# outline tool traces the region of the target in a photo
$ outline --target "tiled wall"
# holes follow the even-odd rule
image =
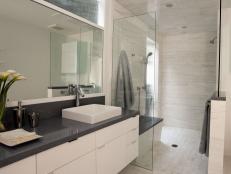
[[[163,118],[166,125],[200,130],[202,126],[205,102],[214,93],[216,86],[216,56],[217,44],[211,45],[209,41],[216,36],[216,32],[210,32],[208,33],[194,33],[174,35],[166,35],[162,37],[160,57],[160,80],[159,84],[160,96],[160,116]]]

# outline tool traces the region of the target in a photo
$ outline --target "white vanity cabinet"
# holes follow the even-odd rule
[[[0,174],[36,174],[36,160],[35,156],[32,156],[17,162],[9,165],[5,167],[1,168],[0,169]]]
[[[136,158],[138,157],[139,145],[139,140],[138,142],[139,134],[139,128],[137,127],[138,128],[133,128],[132,130],[127,133],[126,138],[126,150],[125,154],[126,152],[125,166],[126,166],[132,161]]]
[[[125,166],[125,161],[126,149],[125,144],[126,146],[126,136],[122,136],[118,138],[117,138],[114,140],[97,148],[96,152],[97,160],[97,174],[116,174],[120,172]]]
[[[138,156],[138,148],[139,126],[139,118],[138,116],[123,121],[89,134],[81,137],[77,140],[60,145],[42,152],[34,156],[25,159],[2,168],[0,168],[0,174],[28,173],[31,174],[117,174]]]
[[[64,166],[58,169],[51,173],[56,174],[96,174],[96,156],[95,151],[94,151],[90,153],[79,158],[80,159],[75,160]]]
[[[96,132],[96,144],[97,148],[96,148],[97,170],[97,174],[117,174],[138,156],[138,147],[139,127],[138,129],[139,123],[139,117],[135,117],[109,127],[103,129]]]
[[[75,160],[79,162],[82,159],[80,158],[90,153],[91,152],[95,151],[95,132],[91,134],[87,135],[80,138],[74,141],[70,142],[64,144],[50,149],[41,153],[37,154],[37,174],[49,174],[62,167],[69,164]],[[83,159],[85,160],[85,158],[82,158]],[[89,165],[85,166],[88,167],[88,166]]]

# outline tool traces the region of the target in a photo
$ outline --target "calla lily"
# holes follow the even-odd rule
[[[22,74],[15,72],[17,71],[12,70],[8,70],[4,72],[0,72],[0,129],[3,129],[4,127],[2,120],[3,118],[6,105],[7,97],[7,93],[10,88],[16,81],[24,80],[26,79]]]
[[[17,72],[14,70],[7,70],[6,72],[10,73],[11,74],[15,74]]]
[[[26,80],[26,77],[22,76],[18,76],[17,79],[18,80]]]
[[[10,74],[11,76],[11,73],[6,71],[7,72],[2,72],[0,76],[1,80],[6,80],[9,76]]]

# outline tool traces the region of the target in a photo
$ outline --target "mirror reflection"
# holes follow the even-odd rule
[[[8,101],[31,99],[68,95],[68,84],[79,84],[85,93],[96,93],[101,92],[102,84],[103,38],[103,31],[72,18],[28,0],[22,0],[18,1],[12,0],[1,0],[0,5],[0,71],[4,71],[10,69],[16,70],[26,76],[27,80],[17,83],[9,92]]]
[[[222,8],[231,8],[231,1],[229,0],[222,0]]]
[[[66,10],[71,12],[88,20],[94,23],[103,27],[104,25],[104,14],[105,0],[44,0]]]

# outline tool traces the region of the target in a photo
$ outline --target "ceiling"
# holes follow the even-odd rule
[[[156,11],[156,9],[158,6],[158,0],[115,0],[119,3],[124,7],[130,11],[135,15],[141,15],[145,13],[150,12]]]
[[[150,13],[157,10],[157,23],[159,31],[163,33],[170,34],[184,33],[203,32],[213,32],[217,31],[217,17],[219,5],[219,0],[115,0],[127,9],[134,15],[141,15],[146,13]],[[152,15],[147,15],[146,14],[147,18],[153,17],[153,13]],[[149,18],[145,21],[151,21]],[[166,7],[170,5],[172,7]]]

